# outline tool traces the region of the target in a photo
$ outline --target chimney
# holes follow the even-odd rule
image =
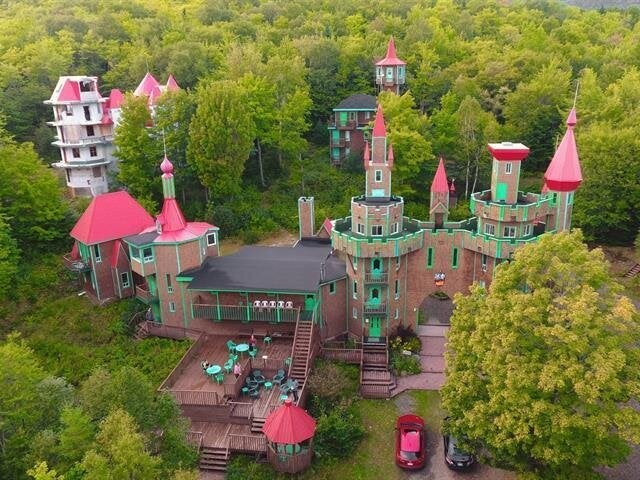
[[[299,227],[299,239],[309,238],[315,236],[314,200],[314,197],[300,197],[298,201]]]

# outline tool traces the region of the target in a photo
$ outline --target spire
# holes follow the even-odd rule
[[[431,186],[431,193],[449,193],[449,186],[447,178],[444,164],[444,160],[442,156],[440,156],[439,163],[433,180]]]
[[[162,162],[160,166],[162,173],[162,180],[164,199],[162,210],[156,219],[162,228],[163,232],[177,231],[185,228],[187,224],[183,214],[175,198],[175,190],[173,172],[173,166],[165,154]]]
[[[389,145],[388,149],[387,160],[387,161],[389,168],[393,167],[394,159],[394,154],[392,145]]]
[[[386,130],[384,118],[381,105],[378,105],[377,111],[376,113],[372,135],[374,137],[386,137]]]
[[[175,91],[180,90],[180,88],[172,74],[170,74],[167,80],[165,89],[167,90],[165,91]]]
[[[369,145],[368,141],[365,141],[365,145],[363,157],[364,164],[365,168],[366,168],[370,161],[370,152]]]
[[[406,63],[398,58],[396,52],[395,43],[392,35],[389,40],[386,54],[385,58],[376,63],[377,66],[388,66],[401,65],[405,65]]]
[[[577,122],[577,115],[573,107],[566,121],[567,127],[566,131],[544,175],[545,184],[549,190],[563,192],[575,191],[582,182],[582,177],[580,164],[573,129]]]
[[[160,86],[158,82],[151,73],[147,72],[145,76],[138,86],[134,91],[134,96],[149,96],[154,89]]]

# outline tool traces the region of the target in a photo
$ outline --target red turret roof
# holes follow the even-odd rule
[[[156,104],[159,97],[161,96],[162,92],[160,88],[161,87],[154,87],[151,91],[148,97],[148,106],[152,106]]]
[[[272,442],[282,444],[295,444],[300,443],[313,437],[315,432],[316,422],[306,411],[299,407],[292,405],[291,400],[286,400],[284,404],[268,416],[262,428],[263,433]]]
[[[80,91],[78,82],[67,79],[64,84],[57,97],[57,101],[61,102],[80,101]]]
[[[574,135],[573,128],[577,121],[575,109],[573,107],[567,119],[567,129],[563,138],[558,147],[544,176],[545,182],[550,190],[565,192],[574,191],[578,188],[582,181],[582,177],[580,164]]]
[[[386,130],[384,118],[381,105],[378,105],[377,111],[376,113],[372,135],[374,137],[386,137]]]
[[[446,174],[443,157],[440,155],[439,163],[433,180],[431,186],[431,193],[449,193],[449,186]]]
[[[387,52],[385,58],[381,60],[376,63],[377,66],[391,66],[406,65],[406,63],[398,58],[396,52],[395,45],[393,37],[390,38],[388,45]]]
[[[154,89],[155,88],[159,88],[160,85],[156,79],[148,71],[145,76],[141,82],[138,86],[134,91],[134,96],[149,96]]]
[[[175,91],[180,90],[180,88],[172,74],[170,74],[167,80],[166,87],[166,91]]]
[[[93,198],[91,202],[70,233],[71,237],[87,245],[105,242],[136,234],[154,225],[153,218],[127,192],[119,191],[118,192],[106,193]]]
[[[118,89],[112,89],[109,95],[109,108],[112,109],[119,109],[124,101],[124,96],[120,90]]]

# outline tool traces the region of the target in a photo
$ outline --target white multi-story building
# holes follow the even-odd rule
[[[118,90],[113,90],[108,98],[102,97],[98,89],[97,77],[79,76],[64,76],[60,78],[50,99],[43,103],[52,105],[54,113],[54,121],[47,123],[56,128],[56,140],[52,143],[60,149],[61,161],[52,165],[57,168],[64,169],[67,185],[74,196],[95,196],[108,191],[108,183],[107,172],[115,167],[113,136],[114,123],[112,118],[111,109],[117,114],[123,99],[122,93]]]
[[[59,79],[51,98],[43,103],[53,106],[54,121],[47,124],[56,127],[56,139],[52,144],[60,148],[61,161],[51,165],[65,171],[67,185],[74,196],[94,196],[108,192],[108,172],[116,170],[118,158],[114,156],[114,130],[119,122],[124,96],[120,90],[112,89],[108,97],[102,97],[98,89],[97,77],[83,76],[64,76]],[[160,85],[151,73],[147,73],[133,94],[137,96],[147,97],[149,109],[153,113],[157,99],[165,92],[179,90],[179,86],[171,74],[165,85]]]

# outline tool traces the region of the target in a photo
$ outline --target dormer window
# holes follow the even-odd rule
[[[216,233],[215,232],[211,232],[207,234],[207,246],[212,246],[216,245],[217,241]]]

